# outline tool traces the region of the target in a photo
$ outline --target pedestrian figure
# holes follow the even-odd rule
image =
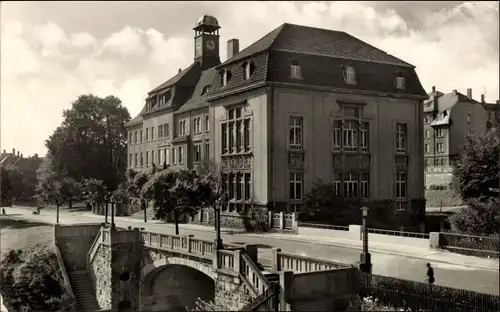
[[[429,284],[432,285],[435,281],[434,272],[433,268],[432,268],[430,263],[427,263],[426,265],[428,269],[427,270],[427,279]]]
[[[6,215],[6,212],[5,208],[2,208],[2,214],[5,215]]]

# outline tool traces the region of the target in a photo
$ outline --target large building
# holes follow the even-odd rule
[[[426,171],[426,186],[436,185],[447,186],[451,183],[452,177],[452,162],[458,156],[467,136],[470,135],[481,135],[485,133],[492,127],[498,126],[500,116],[499,105],[491,103],[485,103],[484,99],[484,95],[481,95],[481,102],[474,100],[472,94],[472,89],[467,89],[466,95],[454,90],[450,93],[445,94],[437,90],[433,87],[429,99],[424,102],[423,110],[424,112],[424,148]]]
[[[304,196],[318,179],[334,182],[337,192],[346,197],[357,197],[368,201],[389,200],[394,203],[389,209],[414,213],[423,209],[424,197],[423,118],[422,103],[427,97],[413,66],[346,33],[285,23],[241,51],[237,38],[227,41],[228,59],[221,64],[219,57],[219,23],[213,16],[202,16],[194,28],[194,63],[148,93],[144,109],[128,123],[129,168],[144,168],[165,162],[175,168],[194,168],[201,162],[212,159],[220,164],[225,188],[229,191],[230,199],[225,214],[238,216],[250,206],[295,212],[304,210]]]

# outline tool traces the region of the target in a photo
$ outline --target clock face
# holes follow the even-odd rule
[[[206,45],[207,47],[207,49],[212,50],[214,50],[216,46],[214,41],[212,40],[208,40]]]

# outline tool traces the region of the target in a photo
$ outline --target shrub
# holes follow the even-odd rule
[[[412,311],[408,308],[397,308],[385,305],[381,303],[379,299],[369,296],[362,299],[361,304],[361,311]],[[424,310],[419,310],[422,311]]]
[[[482,202],[478,199],[469,199],[467,203],[469,207],[461,209],[456,213],[450,217],[450,223],[453,231],[473,235],[479,235],[498,234],[500,226],[500,198],[489,198],[486,202]]]
[[[4,304],[9,311],[19,311],[27,308],[32,311],[57,311],[69,306],[71,303],[70,297],[64,292],[63,281],[59,268],[59,263],[54,252],[46,246],[41,245],[37,245],[24,250],[11,250],[4,255],[1,261],[0,276],[2,281],[0,290],[3,296]]]
[[[430,185],[429,188],[429,190],[444,190],[448,189],[448,186],[444,185]]]
[[[268,217],[264,212],[260,210],[261,209],[257,210],[252,209],[248,217],[244,218],[244,224],[245,228],[247,231],[260,233],[261,232],[268,232],[269,230]]]

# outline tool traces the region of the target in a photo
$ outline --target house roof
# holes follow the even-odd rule
[[[215,68],[211,68],[202,72],[199,79],[189,100],[178,109],[177,112],[185,111],[194,109],[208,105],[208,103],[206,100],[206,88],[210,88],[213,81],[217,72]]]
[[[468,98],[467,96],[457,91],[456,93],[454,92],[444,94],[444,93],[437,91],[436,90],[437,100],[437,109],[441,112],[450,109],[454,106],[459,102],[460,102],[480,103],[476,101],[476,100]],[[431,104],[435,101],[434,100],[433,96],[431,95],[429,100],[424,103],[426,104]]]
[[[367,43],[344,32],[299,25],[284,23],[236,55],[220,65],[218,68],[258,53],[269,50],[279,50],[292,52],[296,53],[318,55],[353,60],[357,60],[391,64],[401,66],[416,67],[383,51]]]

